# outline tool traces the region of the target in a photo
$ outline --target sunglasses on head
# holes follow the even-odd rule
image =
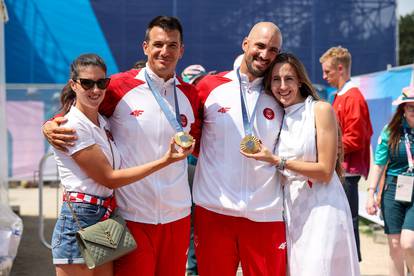
[[[100,89],[106,89],[108,86],[110,82],[110,78],[107,78],[99,79],[96,81],[89,79],[80,78],[77,80],[73,80],[76,82],[79,81],[79,82],[83,89],[87,90],[91,89],[96,85]]]

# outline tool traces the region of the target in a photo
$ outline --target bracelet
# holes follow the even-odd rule
[[[375,192],[376,190],[376,188],[372,187],[368,187],[367,189],[367,193],[368,192],[371,190]]]
[[[276,168],[279,170],[283,171],[285,169],[286,161],[287,161],[286,157],[280,157],[280,161],[279,162],[277,166],[276,164]]]

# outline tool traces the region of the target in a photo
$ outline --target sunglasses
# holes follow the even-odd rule
[[[414,112],[414,106],[412,105],[407,105],[406,103],[405,107],[404,105],[405,111],[410,112]]]
[[[96,81],[89,79],[80,78],[77,80],[72,80],[76,82],[80,81],[79,82],[83,89],[87,90],[91,89],[96,85],[100,89],[106,89],[108,86],[110,82],[110,78],[107,78],[99,79]]]

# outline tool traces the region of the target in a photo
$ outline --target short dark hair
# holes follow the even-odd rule
[[[180,42],[183,43],[183,31],[182,26],[178,18],[169,16],[158,16],[153,19],[150,22],[147,27],[144,40],[149,43],[149,33],[153,27],[159,27],[165,31],[171,31],[175,30],[179,31],[180,35]]]

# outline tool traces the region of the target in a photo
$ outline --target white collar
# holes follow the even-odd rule
[[[160,86],[171,86],[175,83],[179,83],[178,82],[176,78],[176,74],[174,72],[174,76],[166,81],[151,70],[148,64],[149,63],[147,63],[145,68],[144,68],[141,70],[144,75],[146,71],[147,72],[150,79],[155,85]],[[142,78],[145,80],[145,77]],[[139,76],[135,77],[138,78],[138,77]]]
[[[306,98],[304,101],[294,104],[284,108],[286,114],[294,113],[295,112],[305,105],[305,102]]]
[[[239,71],[240,72],[240,76],[241,82],[243,85],[247,85],[249,87],[254,89],[258,89],[260,91],[263,87],[263,77],[259,77],[250,82],[247,75]],[[237,78],[237,72],[235,72],[236,76]],[[240,69],[235,69],[238,70]]]
[[[341,89],[337,91],[337,95],[343,95],[348,91],[353,88],[357,88],[358,87],[351,79],[347,81],[342,88],[343,89]]]

